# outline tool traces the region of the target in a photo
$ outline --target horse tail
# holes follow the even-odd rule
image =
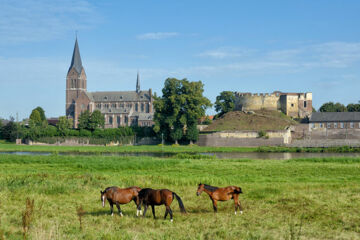
[[[235,187],[234,193],[236,194],[240,194],[243,193],[241,188],[239,187]]]
[[[180,197],[174,192],[172,192],[173,196],[174,199],[174,195],[175,196],[178,202],[180,210],[182,213],[186,213],[186,211],[183,203]]]

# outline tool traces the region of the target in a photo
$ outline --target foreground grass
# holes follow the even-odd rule
[[[28,235],[29,239],[259,239],[357,239],[360,233],[360,159],[332,158],[313,161],[308,159],[286,160],[261,160],[175,159],[87,156],[26,156],[0,155],[0,239],[22,239],[22,215],[27,197],[35,201],[34,212]],[[109,207],[101,208],[100,190],[113,185],[122,187],[137,185],[141,187],[168,188],[176,192],[183,199],[188,215],[180,214],[177,202],[173,202],[174,223],[163,220],[164,206],[156,207],[158,219],[153,220],[149,211],[145,219],[135,217],[136,209],[134,203],[122,206],[125,217],[109,216]],[[217,186],[240,185],[245,193],[240,196],[245,214],[234,216],[233,202],[220,202],[218,215],[213,213],[209,198],[204,193],[199,198],[195,194],[199,181]],[[76,210],[81,205],[85,211],[82,221],[81,231]]]

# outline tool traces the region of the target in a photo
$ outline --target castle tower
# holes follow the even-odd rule
[[[78,43],[77,38],[76,38],[71,64],[68,71],[66,79],[66,116],[69,118],[73,118],[75,123],[77,121],[75,111],[76,106],[75,103],[81,92],[86,92],[87,86],[87,81],[85,71],[82,65]]]
[[[137,77],[136,88],[136,92],[139,93],[140,91],[140,81],[139,72],[137,72]]]

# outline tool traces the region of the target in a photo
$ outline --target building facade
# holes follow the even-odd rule
[[[74,127],[77,128],[79,116],[84,111],[88,110],[91,112],[98,110],[105,116],[105,128],[115,128],[121,126],[129,126],[133,125],[142,126],[153,126],[153,98],[151,89],[144,91],[140,90],[140,80],[139,73],[137,74],[136,87],[136,91],[122,91],[100,92],[87,92],[87,77],[82,63],[77,39],[76,39],[71,63],[66,78],[66,115],[68,118],[73,119]]]
[[[360,112],[314,112],[311,116],[309,120],[309,126],[310,130],[333,129],[360,129]]]
[[[264,109],[271,110],[281,110],[285,114],[292,117],[299,118],[304,118],[310,116],[312,112],[312,93],[285,93],[278,91],[271,93],[262,93],[258,94],[235,92],[235,110],[246,111],[251,111]]]

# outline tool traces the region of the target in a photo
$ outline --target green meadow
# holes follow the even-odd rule
[[[26,239],[360,239],[360,158],[337,158],[284,160],[218,159],[183,155],[179,158],[123,157],[94,155],[90,156],[60,156],[56,154],[49,156],[19,156],[2,154],[0,158],[0,239],[23,239],[25,234]],[[136,185],[142,187],[167,188],[177,193],[182,199],[188,213],[184,215],[180,213],[177,201],[173,201],[174,223],[163,219],[165,206],[155,207],[158,219],[154,220],[149,209],[145,218],[136,217],[136,208],[133,202],[121,206],[125,217],[110,216],[109,204],[102,208],[100,198],[100,190],[113,185],[121,187]],[[241,215],[234,215],[234,201],[221,202],[218,205],[218,214],[213,213],[211,202],[205,192],[200,197],[196,196],[197,184],[200,182],[216,186],[236,185],[242,187],[244,193],[239,197],[245,212]],[[26,211],[26,198],[34,201],[33,207],[29,203]],[[81,227],[78,216],[81,215]]]

